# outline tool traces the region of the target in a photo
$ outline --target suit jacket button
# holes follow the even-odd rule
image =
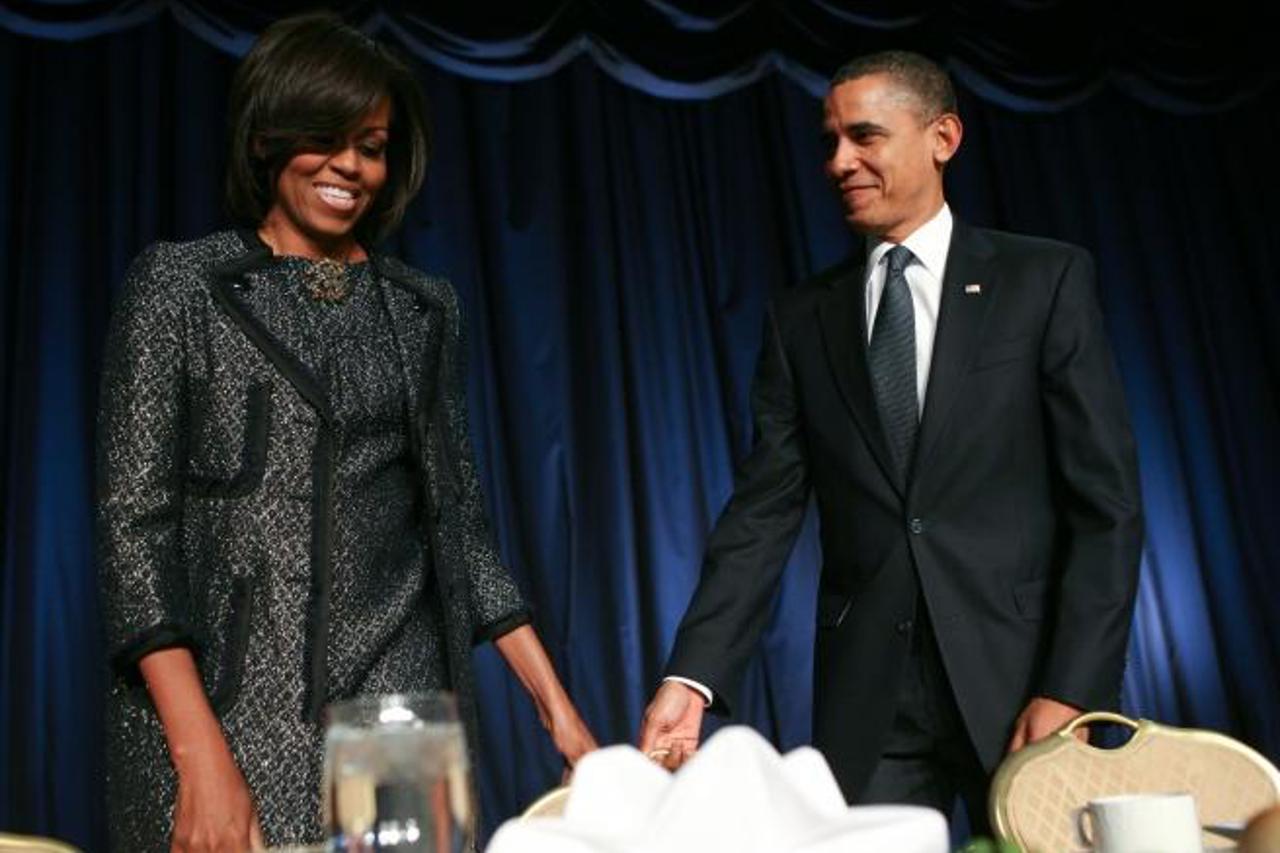
[[[415,296],[413,302],[413,310],[420,314],[425,313],[427,309],[427,302],[420,296]]]
[[[895,627],[896,632],[904,636],[909,635],[913,628],[913,620],[908,619],[899,622]]]
[[[924,521],[917,517],[910,519],[908,526],[911,533],[916,535],[924,533],[925,526]]]

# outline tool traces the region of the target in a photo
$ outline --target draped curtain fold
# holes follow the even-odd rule
[[[1138,438],[1148,537],[1123,701],[1132,714],[1226,730],[1280,759],[1280,528],[1273,520],[1280,501],[1280,192],[1269,162],[1280,122],[1276,77],[1249,68],[1250,20],[1188,40],[1194,22],[1075,3],[944,4],[797,2],[603,2],[525,3],[498,16],[476,4],[426,12],[386,3],[351,4],[347,17],[402,47],[427,91],[437,146],[427,185],[388,250],[455,282],[468,312],[472,428],[489,507],[504,556],[536,609],[536,624],[587,719],[603,742],[631,740],[698,574],[704,540],[731,489],[732,466],[752,439],[747,395],[768,297],[848,253],[852,242],[821,174],[817,94],[838,62],[862,50],[905,45],[945,58],[958,80],[966,140],[947,177],[954,212],[973,223],[1080,242],[1098,257],[1101,297]],[[111,301],[130,258],[155,239],[188,239],[226,225],[219,202],[226,92],[237,55],[286,4],[26,2],[0,6],[0,347],[3,570],[0,593],[0,828],[62,835],[93,851],[102,847],[100,703],[104,682],[92,547],[92,441],[101,345]],[[786,748],[808,739],[813,605],[820,558],[812,517],[798,543],[744,693],[740,716]],[[488,647],[476,651],[484,740],[479,774],[487,822],[507,817],[559,779],[559,764],[528,701]]]
[[[1155,15],[1124,4],[1014,0],[981,3],[910,0],[638,0],[531,0],[517,4],[427,4],[387,1],[325,4],[373,35],[393,35],[414,56],[437,67],[474,79],[507,82],[536,80],[584,54],[625,85],[661,97],[703,99],[747,86],[776,70],[819,96],[833,68],[856,53],[904,45],[944,58],[972,90],[1006,106],[1026,110],[1056,109],[1081,101],[1109,81],[1137,101],[1163,110],[1188,113],[1218,110],[1251,97],[1274,82],[1277,71],[1259,60],[1270,53],[1264,27],[1251,26],[1255,15],[1245,3],[1214,4],[1213,8],[1163,8]],[[195,36],[222,51],[242,55],[264,23],[297,10],[296,2],[236,3],[177,0],[15,0],[0,8],[0,26],[18,35],[69,41],[131,29],[166,14]]]

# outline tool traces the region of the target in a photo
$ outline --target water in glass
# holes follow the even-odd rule
[[[326,737],[325,774],[325,817],[331,850],[343,853],[370,853],[375,850],[401,853],[461,853],[469,848],[473,819],[464,736],[451,695],[440,693],[402,696],[367,697],[331,706]]]

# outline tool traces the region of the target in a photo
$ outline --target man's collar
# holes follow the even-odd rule
[[[913,232],[902,242],[922,265],[937,279],[942,280],[955,220],[945,202],[936,214]],[[869,273],[894,244],[877,238],[866,238],[866,268]]]

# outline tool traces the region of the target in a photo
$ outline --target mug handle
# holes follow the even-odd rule
[[[1091,813],[1087,805],[1076,809],[1073,822],[1077,833],[1078,838],[1087,850],[1093,850],[1095,846],[1092,829]]]

